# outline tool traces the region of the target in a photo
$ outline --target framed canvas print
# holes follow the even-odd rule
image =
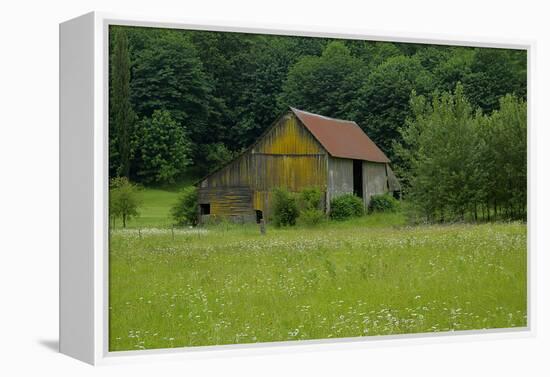
[[[60,24],[60,197],[61,204],[60,267],[60,351],[90,363],[167,356],[179,357],[192,351],[250,352],[261,347],[317,347],[337,342],[404,341],[434,335],[446,340],[452,334],[474,337],[530,334],[528,226],[528,67],[531,44],[502,41],[433,40],[417,36],[366,35],[352,31],[270,28],[260,29],[237,25],[204,25],[92,13]]]

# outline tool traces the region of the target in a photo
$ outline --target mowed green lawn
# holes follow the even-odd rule
[[[526,326],[526,253],[526,224],[516,223],[407,227],[401,214],[378,214],[340,223],[330,222],[315,228],[298,227],[285,229],[268,228],[267,235],[261,236],[256,225],[223,224],[202,229],[157,229],[171,220],[163,218],[169,210],[160,203],[170,203],[176,194],[152,192],[153,205],[144,204],[143,217],[132,224],[134,229],[112,231],[110,245],[110,351],[225,344],[448,331]]]

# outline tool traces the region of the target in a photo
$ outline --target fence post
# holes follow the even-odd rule
[[[264,218],[260,219],[260,231],[261,235],[265,235],[266,233],[266,228],[264,219],[262,219]]]
[[[172,240],[176,239],[175,238],[174,231],[174,225],[172,224],[171,228]]]

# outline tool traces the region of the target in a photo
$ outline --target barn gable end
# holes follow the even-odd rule
[[[229,216],[244,216],[243,212],[249,212],[251,216],[255,216],[257,211],[261,211],[264,216],[269,216],[269,205],[273,188],[278,187],[285,187],[292,191],[299,191],[307,187],[319,187],[322,191],[326,190],[327,153],[321,145],[302,124],[293,113],[289,112],[283,116],[269,129],[249,148],[239,157],[224,167],[205,178],[199,185],[199,203],[210,205],[212,215]],[[251,189],[251,204],[245,208],[241,200],[236,201],[231,192],[243,187]]]
[[[251,152],[253,153],[285,155],[316,155],[320,154],[324,155],[327,153],[323,147],[293,113],[289,112],[281,117],[276,124],[263,134],[253,146]]]

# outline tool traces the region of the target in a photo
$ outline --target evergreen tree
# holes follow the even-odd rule
[[[110,108],[110,133],[112,136],[110,147],[113,156],[119,164],[114,169],[116,175],[123,176],[128,178],[130,174],[130,167],[132,156],[132,147],[131,143],[135,118],[135,114],[130,103],[130,61],[128,47],[128,39],[124,28],[114,29],[114,49],[111,64],[111,85]]]

